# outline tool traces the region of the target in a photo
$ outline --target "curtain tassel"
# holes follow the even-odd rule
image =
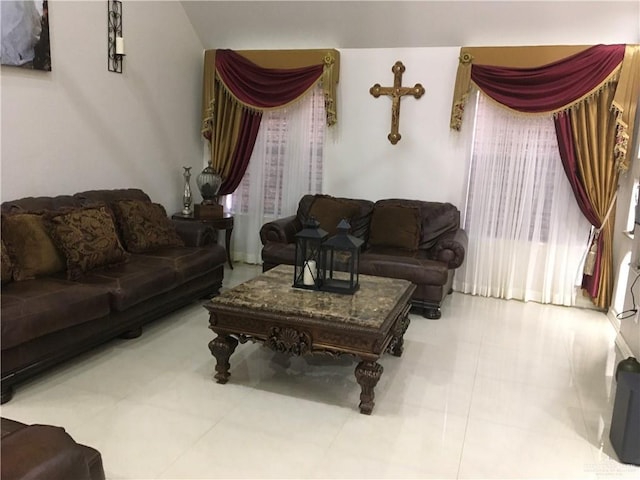
[[[596,235],[593,240],[591,244],[590,248],[587,254],[584,265],[583,274],[588,276],[592,276],[594,272],[595,268],[596,261],[597,255],[597,250],[598,236]]]
[[[608,208],[608,209],[600,227],[596,229],[592,239],[590,247],[586,257],[583,271],[584,275],[591,276],[593,275],[595,268],[598,246],[598,238],[605,225],[609,219],[617,198],[617,191],[618,187],[617,186]]]

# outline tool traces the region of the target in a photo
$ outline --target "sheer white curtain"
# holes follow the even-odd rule
[[[517,115],[497,106],[480,93],[477,105],[471,168],[465,218],[465,228],[469,236],[469,245],[465,262],[456,276],[455,290],[478,295],[571,306],[575,304],[583,258],[591,226],[579,210],[561,164],[552,116],[531,116]]]
[[[288,108],[266,112],[263,116],[256,142],[247,170],[239,187],[234,193],[225,197],[224,202],[228,210],[234,213],[234,229],[231,249],[233,259],[255,264],[261,263],[261,244],[259,234],[260,227],[266,222],[296,213],[299,200],[305,193],[319,193],[322,188],[322,162],[325,128],[324,96],[322,88],[318,87]]]

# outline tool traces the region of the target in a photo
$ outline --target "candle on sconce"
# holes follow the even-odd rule
[[[316,263],[314,260],[309,260],[304,263],[303,282],[304,285],[310,286],[315,284],[315,280],[317,276],[317,272]]]
[[[118,55],[124,55],[124,38],[122,37],[116,37],[115,40],[115,53]]]

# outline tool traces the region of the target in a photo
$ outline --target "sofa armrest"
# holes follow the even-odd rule
[[[199,247],[209,245],[217,242],[217,230],[209,225],[196,221],[187,221],[172,219],[173,224],[175,227],[178,234],[185,243],[186,246],[195,247]]]
[[[260,236],[263,246],[268,242],[287,243],[295,243],[295,234],[302,229],[302,225],[295,214],[291,216],[282,218],[265,224],[261,227]]]
[[[468,244],[468,237],[466,233],[462,228],[455,231],[446,233],[439,238],[434,246],[429,251],[428,257],[447,264],[450,269],[457,268],[461,266],[464,260],[466,251]]]
[[[40,479],[55,480],[84,479],[91,480],[89,468],[80,446],[60,427],[41,425],[29,425],[2,437],[2,479],[12,479],[35,480]]]

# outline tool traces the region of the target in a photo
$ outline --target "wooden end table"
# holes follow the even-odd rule
[[[173,214],[171,218],[175,220],[196,221],[209,225],[218,230],[225,230],[225,247],[227,255],[228,266],[233,270],[233,265],[232,265],[230,244],[234,223],[234,218],[232,214],[225,212],[222,217],[208,219],[196,218],[193,214],[187,215],[180,213]]]
[[[397,357],[401,356],[403,349],[403,336],[409,324],[410,299],[416,287],[406,280],[360,275],[360,289],[353,295],[314,291],[293,288],[293,266],[280,265],[211,299],[204,307],[210,312],[210,329],[218,336],[208,344],[212,354],[216,359],[215,378],[219,384],[226,384],[230,376],[230,357],[239,343],[258,342],[277,352],[292,355],[323,353],[335,356],[350,355],[359,360],[355,370],[355,377],[361,388],[359,409],[362,414],[370,414],[374,406],[374,389],[383,372],[383,368],[377,361],[383,353],[388,352]]]

